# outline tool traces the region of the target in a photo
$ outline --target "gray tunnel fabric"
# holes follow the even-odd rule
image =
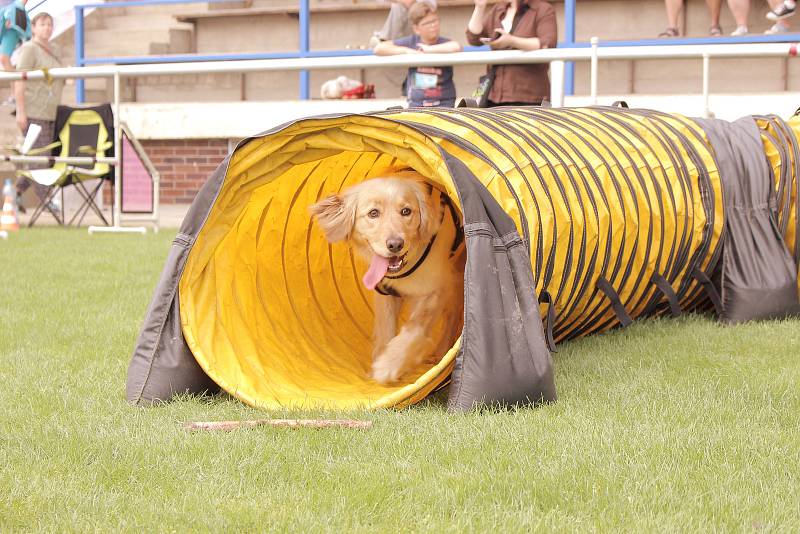
[[[757,319],[776,318],[798,313],[797,268],[791,253],[786,246],[777,224],[777,209],[772,171],[764,154],[760,131],[752,118],[746,117],[733,122],[710,119],[696,119],[705,131],[713,147],[723,185],[725,210],[725,235],[719,282],[723,308],[721,318],[725,321],[734,323]]]
[[[465,273],[465,320],[461,346],[452,375],[448,405],[451,410],[467,410],[479,405],[505,405],[528,404],[557,400],[551,356],[545,341],[528,251],[512,220],[461,161],[445,153],[445,160],[458,189],[464,216],[464,227],[467,246],[467,263]]]
[[[165,401],[180,393],[202,393],[219,391],[219,387],[209,378],[196,361],[183,337],[179,309],[178,284],[192,244],[207,217],[221,187],[230,159],[229,155],[215,171],[198,193],[182,224],[180,232],[173,243],[137,340],[129,367],[126,391],[128,401],[137,405],[144,405],[159,401]]]

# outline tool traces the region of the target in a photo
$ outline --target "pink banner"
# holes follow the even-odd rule
[[[121,181],[122,193],[122,213],[151,213],[153,209],[153,186],[152,179],[141,159],[129,139],[123,132],[122,139],[122,177]]]

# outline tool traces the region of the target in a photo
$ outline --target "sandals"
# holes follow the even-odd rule
[[[680,36],[678,29],[674,27],[668,27],[662,32],[657,36],[660,38],[672,38]],[[718,25],[714,25],[709,28],[709,36],[715,37],[722,36],[722,28]]]
[[[677,28],[672,27],[668,27],[662,32],[658,35],[658,38],[670,38],[677,37],[679,36],[679,32]]]

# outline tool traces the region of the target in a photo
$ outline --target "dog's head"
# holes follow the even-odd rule
[[[370,179],[348,189],[339,195],[332,195],[311,206],[310,211],[315,217],[330,242],[347,241],[363,256],[371,261],[370,272],[374,268],[385,273],[399,272],[407,264],[407,258],[413,259],[420,256],[440,226],[442,207],[438,201],[434,201],[431,188],[418,173],[404,173],[398,176]]]

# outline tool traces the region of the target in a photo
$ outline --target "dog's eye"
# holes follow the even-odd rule
[[[400,213],[401,215],[406,217],[411,215],[412,211],[409,207],[405,207],[401,209]]]
[[[368,217],[371,218],[377,218],[380,214],[379,210],[377,209],[371,209],[367,214]]]

